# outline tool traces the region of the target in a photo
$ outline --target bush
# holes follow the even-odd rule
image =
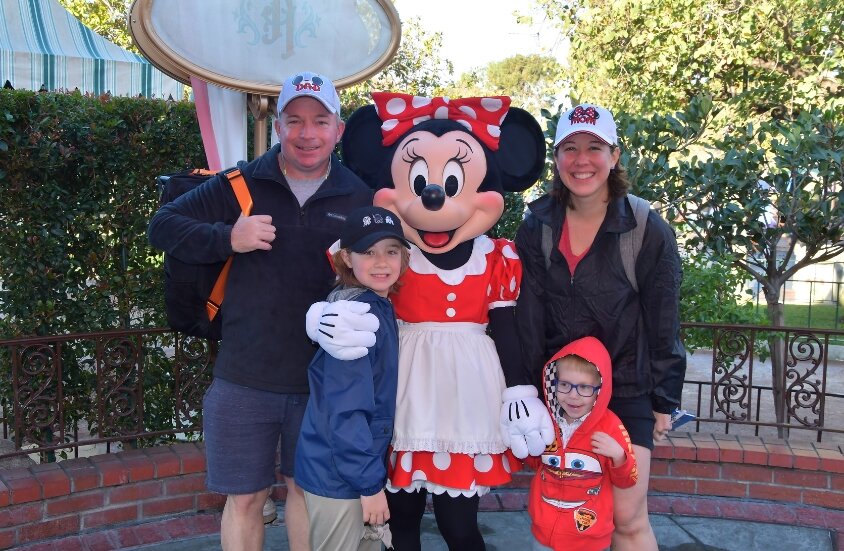
[[[750,289],[742,291],[749,279],[746,274],[733,267],[730,259],[726,257],[713,257],[702,252],[685,250],[681,252],[683,271],[680,299],[680,321],[733,325],[767,325],[768,321],[764,313],[758,312],[747,303],[752,297]],[[712,346],[712,331],[700,329],[688,329],[683,334],[685,347],[691,352],[698,348],[707,348]],[[763,358],[767,356],[767,352],[763,350],[757,351]]]
[[[5,200],[0,219],[3,229],[0,233],[0,335],[11,336],[56,334],[124,327],[154,327],[163,325],[161,255],[151,249],[146,240],[146,227],[158,204],[155,176],[183,168],[206,165],[204,154],[192,103],[130,98],[118,98],[5,90],[0,92],[0,192]]]
[[[148,246],[146,228],[159,203],[155,176],[188,167],[207,166],[192,103],[130,98],[94,97],[71,94],[37,93],[2,89],[0,93],[0,194],[3,198],[0,223],[0,338],[164,326],[162,254]],[[61,407],[68,426],[85,419],[93,433],[96,429],[96,410],[90,402],[98,386],[91,360],[95,353],[91,344],[62,347],[62,403],[48,400],[43,407],[44,420],[56,414],[48,409]],[[151,349],[142,368],[147,405],[142,423],[149,430],[172,427],[172,365]],[[20,377],[26,392],[55,397],[55,385],[47,371]],[[11,368],[7,350],[0,350],[0,400],[11,403]],[[33,437],[50,443],[58,433],[48,421]]]

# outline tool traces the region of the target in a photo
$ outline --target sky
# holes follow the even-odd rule
[[[515,10],[526,10],[531,6],[530,2],[517,2],[497,0],[392,0],[402,21],[418,15],[426,32],[443,32],[442,56],[453,63],[455,79],[471,68],[483,66],[492,61],[498,61],[517,54],[526,55],[536,53],[552,55],[562,62],[565,58],[565,47],[557,32],[546,22],[532,28],[516,23]]]

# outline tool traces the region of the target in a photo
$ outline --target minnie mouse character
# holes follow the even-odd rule
[[[512,471],[521,467],[513,456],[539,455],[553,439],[554,428],[528,371],[522,367],[513,313],[521,278],[521,266],[512,241],[486,237],[504,211],[504,191],[525,191],[542,173],[545,156],[544,136],[536,120],[524,110],[510,107],[510,97],[464,98],[425,98],[395,93],[374,93],[374,104],[359,108],[347,122],[342,142],[344,164],[376,190],[374,203],[398,214],[411,245],[410,264],[399,292],[391,296],[399,324],[399,375],[395,424],[388,469],[390,523],[395,549],[420,549],[419,532],[427,494],[431,492],[437,524],[450,549],[485,549],[477,523],[478,499],[492,487],[510,482]],[[332,318],[320,331],[309,331],[325,348],[350,339],[336,327],[351,324],[334,317],[338,303],[332,303]]]

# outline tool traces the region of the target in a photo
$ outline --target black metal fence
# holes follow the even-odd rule
[[[96,453],[111,451],[115,447],[154,445],[166,441],[200,438],[202,397],[209,383],[218,344],[160,329],[62,335],[0,340],[0,422],[3,437],[14,441],[15,451],[0,454],[0,458],[26,454],[39,454],[42,462],[78,455],[82,446],[101,445]],[[830,358],[844,355],[834,343],[844,340],[844,331],[688,323],[682,329],[703,334],[712,347],[691,354],[684,387],[683,406],[697,416],[697,420],[681,430],[809,439],[819,441],[844,442],[844,362]],[[784,367],[776,377],[769,358],[769,340],[783,339]]]
[[[0,457],[30,453],[40,453],[43,461],[78,454],[81,446],[102,445],[105,452],[111,451],[113,444],[132,447],[151,445],[169,440],[200,438],[202,397],[212,378],[212,368],[218,343],[185,336],[167,329],[151,329],[78,334],[0,340],[0,389],[3,402],[0,411],[3,437],[14,441],[17,452],[4,454]]]
[[[684,385],[683,406],[698,417],[688,430],[699,432],[750,434],[767,437],[839,442],[844,443],[844,348],[836,343],[844,342],[844,331],[797,328],[773,328],[766,326],[735,326],[686,322],[683,326],[684,331],[704,332],[710,336],[711,348],[691,354]],[[782,354],[781,369],[775,370],[771,359],[771,346],[775,340],[779,342]]]

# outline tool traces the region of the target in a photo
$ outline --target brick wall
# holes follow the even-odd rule
[[[204,490],[205,458],[202,444],[178,444],[63,461],[10,470],[0,470],[0,549],[17,548],[54,550],[117,549],[194,535],[214,533],[219,530],[219,515],[224,501],[222,497]]]
[[[837,549],[844,550],[844,446],[819,443],[800,443],[743,436],[678,433],[657,444],[652,456],[649,500],[649,512],[657,513],[787,524],[825,529],[837,533]],[[520,473],[509,487],[487,495],[481,501],[481,508],[489,511],[526,509],[525,490],[529,484],[531,473]]]
[[[19,548],[27,551],[117,549],[218,532],[223,498],[204,489],[205,465],[203,445],[190,443],[110,454],[10,470],[0,470],[0,549]],[[783,522],[838,531],[838,549],[844,549],[844,453],[838,446],[821,444],[800,444],[747,437],[700,435],[677,435],[658,445],[653,454],[650,503],[651,512],[769,522]],[[523,510],[526,506],[526,493],[531,473],[519,473],[512,484],[481,498],[481,508],[486,511]],[[282,502],[286,495],[283,483],[273,489],[273,498]]]

